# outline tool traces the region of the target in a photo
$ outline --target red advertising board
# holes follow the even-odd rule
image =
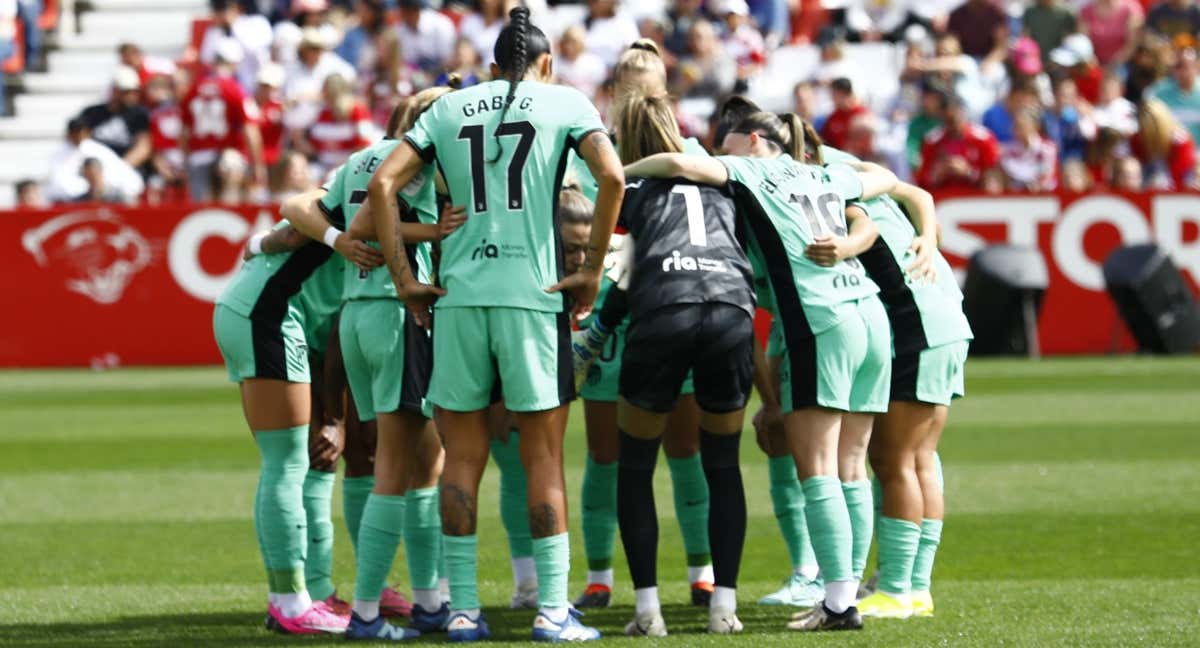
[[[211,332],[212,302],[239,264],[242,247],[251,233],[269,225],[275,217],[273,208],[208,206],[173,208],[71,206],[42,211],[0,212],[0,291],[5,305],[0,331],[0,366],[89,366],[220,363]],[[944,196],[939,199],[939,215],[943,224],[943,250],[954,265],[963,269],[971,254],[987,244],[1005,242],[1035,246],[1043,252],[1052,280],[1044,302],[1039,329],[1043,353],[1101,353],[1134,348],[1103,288],[1100,264],[1119,244],[1155,241],[1167,251],[1195,285],[1200,276],[1200,194],[1068,195],[1010,196]]]

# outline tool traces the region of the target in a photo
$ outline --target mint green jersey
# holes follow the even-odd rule
[[[962,310],[963,296],[950,266],[940,252],[935,252],[934,263],[938,277],[932,282],[914,281],[902,272],[913,263],[914,258],[909,249],[918,232],[897,203],[888,196],[882,196],[859,204],[876,225],[895,265],[892,271],[877,273],[873,271],[874,266],[865,253],[861,259],[873,276],[903,278],[903,285],[891,286],[879,279],[883,300],[891,312],[911,304],[916,306],[926,345],[932,347],[973,338],[969,324]],[[839,150],[825,146],[822,150],[822,158],[826,163],[857,162],[858,158]],[[894,330],[897,352],[902,352],[904,330]],[[903,327],[893,316],[893,328],[898,329]]]
[[[401,140],[385,139],[355,153],[339,168],[325,187],[326,193],[319,202],[320,208],[330,219],[344,221],[348,228],[357,216],[360,208],[367,195],[367,187],[375,171],[382,162],[399,144]],[[425,223],[437,223],[437,210],[432,165],[428,165],[399,193],[403,220]],[[345,269],[342,296],[344,300],[398,298],[388,268],[381,266],[370,271],[362,271],[348,260],[344,260]],[[422,282],[429,282],[432,267],[430,243],[425,242],[406,246],[415,276]],[[378,243],[372,241],[371,246],[378,248]]]
[[[584,95],[572,88],[529,81],[520,82],[503,122],[499,123],[510,82],[500,79],[441,96],[419,119],[405,137],[428,163],[435,160],[446,182],[453,204],[467,207],[467,222],[442,242],[438,279],[448,294],[437,301],[436,308],[500,306],[554,312],[564,310],[564,295],[544,292],[563,276],[561,236],[555,215],[557,200],[571,151],[590,133],[605,130],[597,110]]]
[[[847,165],[836,164],[823,167],[801,164],[783,155],[776,158],[725,156],[718,157],[728,171],[731,188],[748,223],[751,235],[750,256],[757,274],[765,274],[770,280],[772,299],[778,313],[798,326],[804,318],[808,334],[816,334],[835,326],[850,312],[846,307],[857,300],[878,293],[878,288],[855,259],[848,259],[830,267],[820,266],[805,257],[804,252],[817,236],[846,235],[845,202],[862,197],[863,186],[855,171]]]
[[[330,248],[319,242],[310,242],[294,251],[271,254],[259,254],[245,262],[218,298],[217,304],[226,306],[238,314],[265,325],[274,327],[281,326],[284,319],[290,316],[299,320],[305,332],[309,348],[323,349],[326,343],[320,331],[327,331],[326,322],[337,310],[341,302],[343,275],[343,265]],[[286,223],[278,223],[275,228],[283,227]],[[334,222],[336,226],[343,227],[344,223]]]
[[[572,152],[570,156],[569,172],[573,175],[583,194],[594,203],[598,193],[598,185],[587,164],[577,153]],[[708,152],[696,138],[685,138],[683,142],[683,152],[692,155],[709,156]]]

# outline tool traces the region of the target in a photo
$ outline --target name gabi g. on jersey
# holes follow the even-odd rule
[[[662,265],[663,272],[680,271],[711,272],[725,273],[733,271],[721,260],[701,257],[681,256],[679,251],[675,249],[670,256],[663,258]]]

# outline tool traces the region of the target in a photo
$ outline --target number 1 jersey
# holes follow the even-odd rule
[[[439,97],[404,137],[427,162],[436,162],[446,182],[453,204],[467,207],[467,222],[442,242],[438,276],[448,294],[437,301],[437,307],[496,306],[555,312],[565,310],[563,295],[544,292],[563,276],[563,254],[556,212],[559,193],[570,152],[592,132],[605,130],[599,114],[587,98],[573,88],[530,81],[520,82],[502,124],[501,120],[509,83],[500,79]]]

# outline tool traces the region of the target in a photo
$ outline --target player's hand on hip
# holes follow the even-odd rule
[[[594,302],[599,292],[601,276],[598,272],[580,270],[565,277],[560,281],[546,289],[546,293],[555,293],[564,292],[571,296],[574,302],[573,313],[576,319],[582,319],[591,313]]]
[[[337,237],[334,247],[336,251],[360,269],[370,271],[384,264],[384,259],[381,251],[363,241],[354,239],[344,233]]]
[[[465,223],[467,219],[465,206],[454,206],[447,204],[443,209],[440,215],[438,223],[438,240],[444,239],[455,231]]]
[[[439,287],[415,281],[409,281],[406,285],[397,287],[398,294],[416,323],[426,329],[430,329],[432,321],[431,310],[433,303],[440,297],[445,295],[446,291]]]

